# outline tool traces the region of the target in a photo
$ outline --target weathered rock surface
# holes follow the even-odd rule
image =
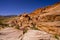
[[[25,33],[22,40],[58,40],[58,39],[55,38],[54,36],[43,31],[39,31],[39,30],[28,30],[27,33]],[[60,39],[59,40],[60,40]]]
[[[0,31],[0,40],[58,40],[59,39],[60,40],[58,36],[58,39],[57,38],[55,38],[55,36],[51,34],[48,33],[43,31],[40,31],[40,30],[29,30],[24,35],[22,31],[13,28],[6,28]]]
[[[40,30],[45,31],[52,34],[56,34],[60,35],[60,3],[56,3],[58,4],[54,4],[54,5],[43,8],[40,8],[36,10],[29,14],[23,14],[18,16],[14,19],[11,21],[10,20],[8,24],[11,26],[13,26],[17,27],[18,26],[20,30],[21,28],[24,29],[26,28],[26,30],[29,26],[29,30],[32,26],[34,28],[35,27],[39,29]]]
[[[40,8],[29,14],[23,14],[18,16],[13,19],[12,19],[6,24],[9,24],[10,27],[14,27],[12,28],[6,28],[0,31],[0,40],[20,40],[20,35],[24,34],[22,33],[24,32],[20,31],[21,30],[23,30],[23,31],[27,29],[28,30],[30,31],[27,31],[27,33],[25,33],[22,38],[22,40],[49,40],[49,39],[52,40],[58,40],[52,36],[55,35],[56,35],[60,36],[60,3],[56,3],[58,4],[55,4],[51,6],[49,6],[45,8]],[[32,29],[39,29],[37,30],[31,30]],[[16,29],[13,28],[17,28],[17,29]],[[39,38],[44,38],[42,39]],[[20,29],[18,30],[16,30],[18,29]],[[38,32],[38,30],[39,30],[39,31]],[[45,39],[45,38],[46,38],[47,39]],[[59,38],[59,40],[60,40],[60,39]]]
[[[8,27],[10,28],[7,28],[0,30],[0,40],[20,40],[20,39],[23,34],[23,32],[19,30],[12,28]]]

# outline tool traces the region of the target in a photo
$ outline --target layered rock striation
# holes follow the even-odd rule
[[[32,29],[36,29],[47,32],[48,33],[50,33],[56,35],[60,35],[60,3],[58,3],[54,4],[54,5],[42,8],[40,8],[36,10],[29,14],[25,14],[27,13],[20,15],[19,15],[15,18],[8,22],[9,26],[11,26],[17,28],[21,30],[27,30],[25,29],[29,30]]]

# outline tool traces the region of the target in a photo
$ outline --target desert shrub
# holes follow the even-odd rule
[[[38,30],[38,28],[36,28],[36,24],[35,23],[31,23],[32,25],[32,27],[30,27],[31,29]]]
[[[26,30],[23,30],[23,34],[25,34],[26,33],[28,29],[24,29]]]
[[[4,26],[8,26],[9,25],[1,22],[0,21],[0,26],[1,24],[2,28],[4,28]]]
[[[56,33],[55,38],[58,40],[59,40],[59,38],[57,34]]]
[[[16,29],[20,29],[19,26],[15,26]]]

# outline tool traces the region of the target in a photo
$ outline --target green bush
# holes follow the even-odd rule
[[[17,29],[20,29],[19,26],[14,27]]]

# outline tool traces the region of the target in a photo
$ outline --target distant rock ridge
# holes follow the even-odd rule
[[[32,15],[39,13],[41,14],[41,12],[47,11],[53,8],[55,8],[55,7],[60,5],[60,2],[56,3],[54,5],[50,5],[42,8],[39,8],[33,11],[31,14]]]
[[[26,30],[27,28],[27,30],[32,29],[37,29],[48,32],[48,33],[60,35],[60,2],[58,3],[57,3],[51,6],[48,6],[44,8],[38,8],[38,9],[34,11],[29,14],[23,14],[18,16],[13,19],[12,19],[8,22],[9,26],[15,27],[22,30]]]

